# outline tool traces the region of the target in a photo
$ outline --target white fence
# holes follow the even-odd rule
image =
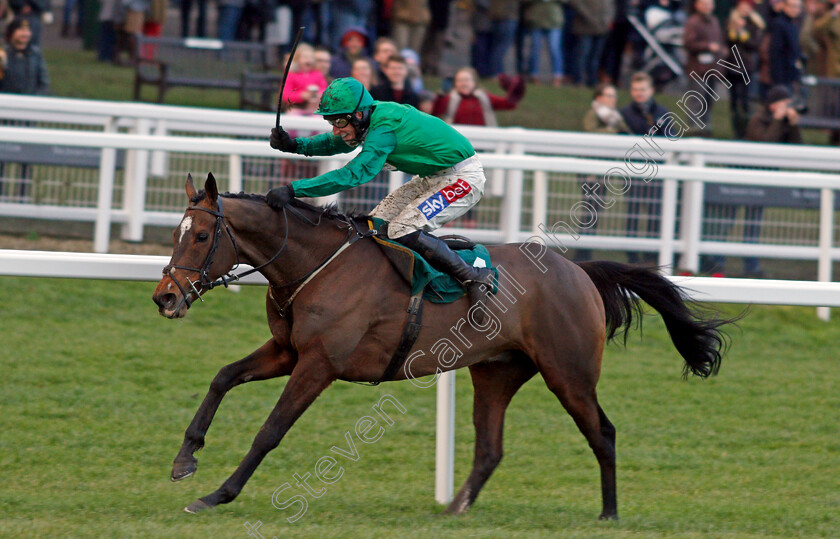
[[[489,195],[499,190],[493,222],[472,230],[455,230],[486,242],[520,241],[535,235],[547,235],[566,246],[603,249],[658,251],[660,263],[670,265],[674,251],[683,254],[682,266],[696,270],[700,253],[716,253],[728,255],[830,260],[840,254],[833,241],[834,223],[833,190],[840,187],[840,176],[826,173],[770,171],[674,164],[657,164],[657,176],[663,178],[660,236],[643,238],[624,235],[576,235],[575,216],[555,211],[549,216],[549,203],[556,186],[549,175],[560,174],[599,178],[616,166],[616,161],[516,154],[482,154],[482,161],[489,170],[506,172],[504,181],[491,180]],[[127,239],[141,240],[144,225],[174,226],[179,220],[183,206],[183,195],[178,195],[177,211],[146,210],[148,158],[156,152],[173,152],[223,156],[230,165],[228,188],[239,191],[242,184],[241,164],[245,156],[279,161],[278,155],[263,142],[216,138],[139,135],[12,127],[0,127],[0,142],[22,145],[42,143],[45,139],[56,145],[101,150],[98,171],[97,201],[95,207],[77,207],[0,201],[0,215],[90,221],[96,221],[95,245],[98,252],[106,252],[111,222],[127,223]],[[743,186],[792,186],[821,189],[819,239],[810,245],[708,241],[702,238],[703,184],[735,184]],[[115,207],[116,152],[119,148],[137,154],[126,160],[133,173],[124,175],[122,207]],[[678,204],[678,182],[684,183],[680,236],[674,234]],[[184,177],[169,179],[175,192],[181,193]],[[554,224],[565,223],[565,233],[554,233]],[[529,175],[530,192],[523,191],[526,171]],[[642,181],[637,173],[624,169],[634,181]],[[335,159],[320,159],[330,167],[338,166]],[[671,162],[678,162],[677,154],[671,154]]]
[[[134,281],[157,281],[161,279],[161,270],[170,261],[166,256],[61,252],[0,249],[0,276],[16,276]],[[699,277],[669,276],[670,280],[684,288],[688,296],[692,301],[748,304],[840,307],[840,283],[760,279],[726,279]],[[238,283],[250,285],[266,285],[267,281],[258,272],[244,278]],[[244,272],[252,268],[244,263],[239,269]]]

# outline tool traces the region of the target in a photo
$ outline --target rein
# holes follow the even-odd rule
[[[209,290],[222,285],[226,287],[230,284],[256,272],[275,262],[287,245],[289,231],[287,209],[301,220],[312,226],[319,226],[323,213],[316,222],[311,220],[288,204],[282,208],[285,222],[285,232],[283,242],[278,251],[264,263],[238,274],[232,274],[240,265],[239,250],[234,236],[225,220],[222,199],[217,197],[218,211],[198,206],[189,206],[186,211],[197,210],[206,212],[216,217],[216,227],[211,248],[200,268],[170,264],[163,268],[163,275],[169,277],[179,289],[182,295],[181,305],[176,306],[177,311],[185,302],[189,309],[194,300],[189,297],[194,293],[200,301],[204,302],[196,283],[204,290]],[[348,235],[340,245],[323,261],[305,275],[285,285],[300,284],[281,308],[277,303],[269,286],[269,293],[281,316],[285,316],[286,311],[300,290],[344,250],[361,238],[376,235],[376,230],[362,231],[351,218],[343,222],[348,223]],[[209,276],[209,269],[219,245],[223,225],[232,244],[236,257],[235,265],[224,275],[212,281]],[[190,286],[189,292],[171,275],[175,269],[197,272],[200,278],[195,281],[186,279]]]

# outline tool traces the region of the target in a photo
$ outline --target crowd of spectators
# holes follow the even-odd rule
[[[803,73],[840,77],[840,0],[600,0],[214,0],[177,0],[181,37],[214,37],[224,40],[264,40],[268,24],[284,25],[289,35],[299,26],[305,26],[304,40],[322,57],[331,54],[328,78],[349,76],[357,59],[372,60],[371,87],[386,82],[382,66],[397,52],[406,59],[409,81],[420,80],[419,73],[451,79],[458,67],[471,66],[481,80],[507,73],[521,73],[531,83],[593,86],[607,82],[621,88],[629,88],[629,75],[644,66],[646,42],[629,22],[634,17],[653,32],[651,12],[659,12],[682,27],[686,73],[698,76],[685,79],[697,88],[704,83],[729,88],[733,128],[736,138],[745,138],[750,103],[758,101],[772,86],[786,85],[796,102],[804,97],[799,82]],[[99,58],[120,63],[130,62],[133,34],[160,35],[170,0],[99,0]],[[39,44],[42,21],[50,15],[50,0],[0,0],[0,17],[28,20],[34,46]],[[736,47],[751,76],[760,83],[751,87],[728,71],[724,80],[706,77],[719,60],[734,61],[731,47]],[[85,0],[64,0],[61,33],[66,36],[81,32]],[[700,119],[709,132],[713,99]],[[448,58],[441,62],[448,48],[462,53],[461,63]],[[420,103],[425,102],[416,85],[412,87]]]

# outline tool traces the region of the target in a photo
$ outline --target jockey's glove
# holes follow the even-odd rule
[[[266,197],[266,201],[271,208],[278,209],[283,208],[295,195],[293,187],[289,184],[284,186],[278,187],[270,190]]]
[[[282,127],[276,127],[271,129],[270,140],[270,146],[275,149],[290,153],[296,153],[297,145],[296,140],[289,135]]]

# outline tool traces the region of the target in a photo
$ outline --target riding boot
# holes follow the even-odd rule
[[[493,271],[488,268],[478,268],[470,265],[453,251],[449,247],[443,240],[422,231],[418,231],[393,240],[408,247],[418,253],[434,268],[453,277],[460,282],[467,292],[471,307],[480,304],[484,307],[487,289],[493,291]],[[478,309],[475,314],[475,322],[482,326],[484,317],[483,309]],[[487,287],[482,292],[482,286]]]

